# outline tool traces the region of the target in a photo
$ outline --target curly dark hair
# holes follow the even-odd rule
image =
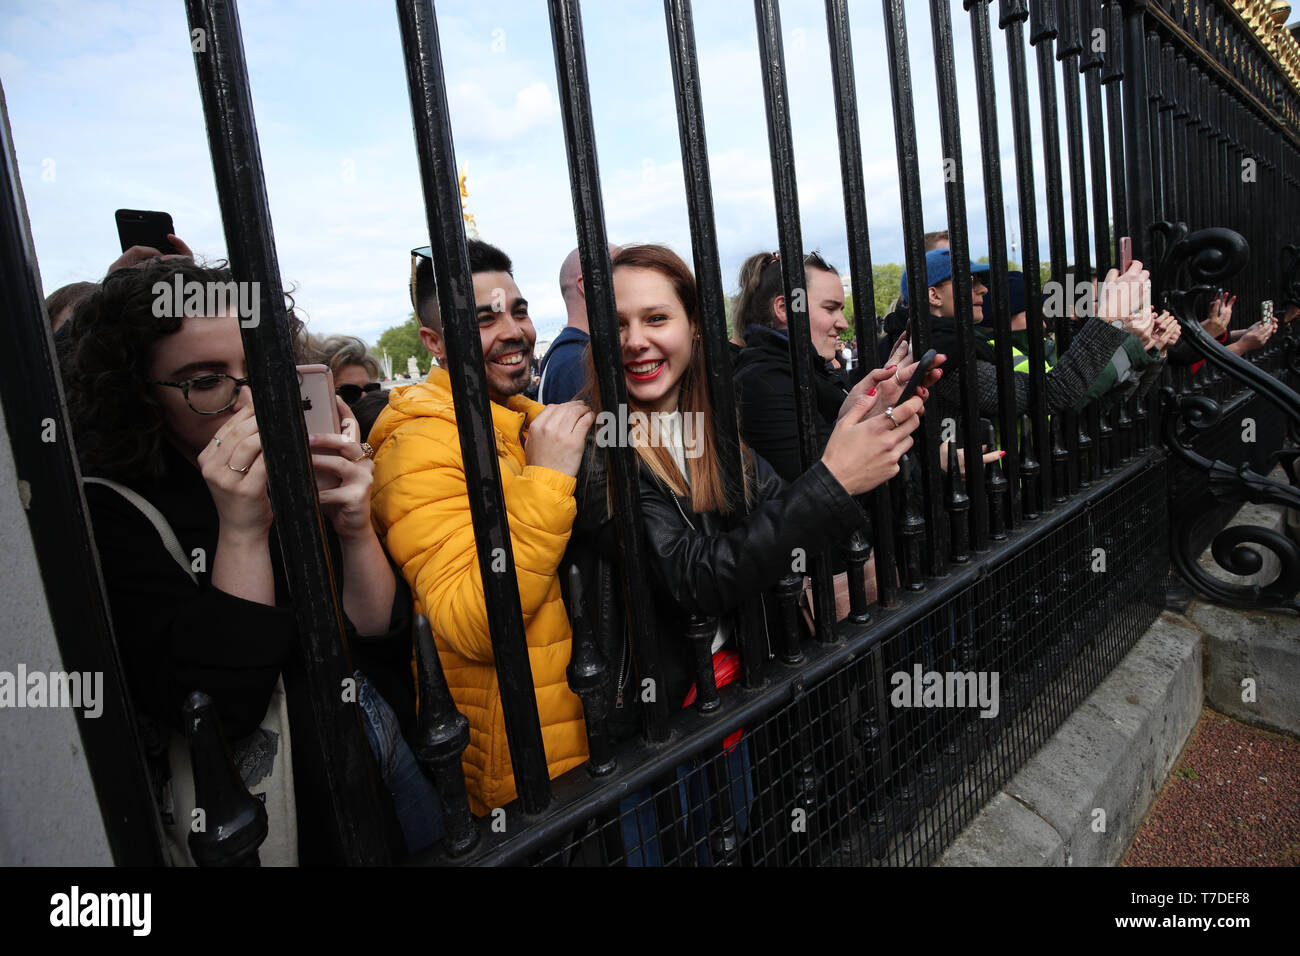
[[[187,259],[152,260],[141,268],[123,268],[107,275],[100,289],[80,302],[59,338],[58,351],[67,406],[83,470],[88,474],[122,480],[162,476],[165,432],[161,408],[148,383],[156,341],[181,329],[182,315],[155,316],[155,283],[172,283],[178,274],[183,281],[232,283],[232,275],[222,262],[213,267],[201,266]],[[300,350],[304,328],[288,297],[289,331],[296,350]]]

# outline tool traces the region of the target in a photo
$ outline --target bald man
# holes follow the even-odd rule
[[[551,345],[541,362],[541,381],[538,398],[542,404],[562,403],[572,400],[584,385],[584,352],[589,342],[589,327],[579,252],[576,248],[564,259],[559,276],[560,290],[565,303],[568,319],[567,325]],[[621,248],[612,243],[608,248],[611,259]]]

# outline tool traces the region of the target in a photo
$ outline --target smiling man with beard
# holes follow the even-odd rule
[[[376,449],[372,510],[382,541],[412,587],[416,611],[429,617],[451,693],[470,723],[470,740],[463,762],[472,811],[482,816],[516,797],[464,470],[429,249],[413,250],[412,301],[421,323],[420,338],[437,362],[423,383],[393,389],[369,437]],[[568,687],[565,672],[570,656],[571,633],[557,575],[576,512],[573,491],[593,413],[581,402],[542,406],[522,394],[530,383],[535,332],[506,254],[483,241],[468,241],[469,261],[504,497],[549,774],[553,778],[586,761],[587,750],[581,703]]]

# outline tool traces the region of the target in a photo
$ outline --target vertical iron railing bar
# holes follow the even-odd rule
[[[913,355],[922,355],[930,347],[932,336],[924,244],[924,225],[920,188],[920,176],[909,52],[903,0],[882,0],[891,91],[904,237],[905,262],[910,319],[910,342]],[[911,457],[920,461],[924,486],[925,537],[929,551],[929,574],[936,577],[944,572],[949,551],[946,517],[944,513],[937,436],[924,418],[913,436],[920,452]]]
[[[1146,0],[1124,0],[1124,30],[1123,41],[1124,63],[1124,118],[1128,208],[1129,232],[1132,242],[1132,256],[1150,267],[1151,248],[1147,229],[1156,219],[1151,179],[1150,160],[1152,153],[1149,123],[1145,31]]]
[[[608,250],[579,4],[576,0],[548,0],[548,5],[579,250],[591,331],[591,348],[599,386],[608,407],[626,407],[627,398]],[[623,571],[626,620],[633,644],[637,679],[643,687],[648,679],[654,688],[664,688],[662,656],[666,649],[661,647],[648,587],[650,576],[644,561],[646,550],[639,492],[639,472],[635,450],[629,447],[608,448],[616,527],[623,546]],[[665,693],[656,693],[642,706],[646,736],[658,743],[669,738],[669,703]]]
[[[727,512],[732,522],[747,514],[728,330],[726,319],[726,304],[718,248],[691,0],[664,0],[675,96],[699,305],[718,464],[726,484]],[[738,642],[742,658],[745,686],[758,687],[768,655],[758,597],[747,601],[740,618],[741,624]]]
[[[1061,65],[1070,187],[1074,282],[1076,286],[1089,283],[1091,266],[1089,223],[1089,202],[1079,85],[1081,44],[1079,34],[1078,8],[1075,0],[1057,0],[1058,30],[1056,56]],[[1075,456],[1080,484],[1098,478],[1099,431],[1097,421],[1097,408],[1095,404],[1081,412],[1066,411],[1067,436],[1075,435],[1079,453]]]
[[[1145,37],[1148,92],[1148,121],[1151,141],[1150,164],[1154,214],[1156,222],[1168,219],[1166,189],[1163,173],[1163,147],[1168,145],[1161,142],[1162,132],[1160,120],[1160,110],[1163,91],[1160,44],[1160,38],[1154,31],[1148,30]],[[1152,254],[1157,260],[1163,250],[1156,250]]]
[[[954,307],[959,346],[965,358],[962,379],[962,398],[963,428],[966,461],[974,463],[982,460],[979,397],[976,372],[973,306],[973,278],[968,267],[957,267],[970,261],[963,158],[958,111],[958,97],[951,17],[948,0],[931,0],[930,13],[941,141],[945,168],[945,198],[949,229]],[[973,465],[967,471],[968,494],[973,505],[970,511],[970,544],[975,551],[987,551],[989,528],[983,469]],[[1012,366],[1010,353],[998,351],[998,379],[1010,379]],[[1005,297],[1006,275],[1005,240],[999,249],[990,249],[991,255],[1000,255],[1003,260],[1000,279]],[[989,122],[981,101],[981,123]],[[1000,200],[995,208],[1001,212]],[[1000,192],[1000,181],[995,187]]]
[[[438,297],[447,348],[447,359],[473,529],[511,762],[520,805],[526,814],[540,813],[550,802],[551,792],[500,475],[500,468],[464,230],[438,28],[432,0],[397,0],[397,11]],[[504,570],[493,569],[494,558],[503,556]]]
[[[1108,192],[1106,128],[1103,119],[1102,92],[1102,73],[1106,55],[1097,49],[1096,38],[1102,12],[1091,0],[1070,0],[1079,4],[1084,49],[1080,65],[1084,76],[1090,162],[1093,227],[1096,268],[1099,280],[1104,278],[1114,261],[1110,216],[1111,205]]]
[[[336,580],[319,507],[286,308],[275,246],[237,9],[233,0],[186,0],[189,29],[203,31],[207,48],[193,53],[232,276],[258,290],[261,321],[240,323],[250,385],[255,402],[269,495],[297,621],[308,696],[320,739],[297,742],[302,747],[320,746],[338,858],[353,864],[380,864],[389,860],[375,764],[363,731],[359,707],[338,692],[343,681],[353,675]]]
[[[1177,108],[1177,91],[1175,79],[1174,46],[1166,41],[1161,44],[1161,92],[1162,96],[1160,108],[1161,142],[1161,172],[1166,184],[1164,191],[1166,218],[1175,222],[1185,220],[1186,211],[1181,206],[1175,166],[1176,160],[1174,116]]]
[[[1017,528],[1023,519],[1023,504],[1020,492],[1019,443],[1013,438],[1019,426],[1019,415],[1016,409],[1009,304],[1008,260],[1000,145],[989,11],[991,0],[967,0],[966,5],[970,20],[976,81],[990,269],[988,304],[998,303],[993,316],[998,377],[998,417],[1003,449],[1006,453],[1001,464],[1010,491],[1006,522],[1009,529]],[[983,468],[971,468],[968,474],[968,494],[972,500],[972,547],[978,551],[987,547],[988,510],[984,505]],[[967,461],[975,461],[980,452],[981,435],[967,436],[966,453]]]
[[[66,408],[60,372],[42,296],[37,264],[4,92],[0,86],[0,217],[0,310],[7,333],[0,357],[0,395],[18,488],[30,491],[24,508],[62,668],[67,672],[101,674],[101,713],[92,720],[78,707],[73,713],[101,815],[107,844],[117,866],[158,866],[168,862],[160,816],[112,624]],[[60,441],[42,441],[42,433],[51,422]],[[25,542],[9,540],[10,547],[25,547]]]
[[[1123,38],[1122,13],[1119,0],[1109,0],[1105,14],[1107,49],[1104,59],[1102,81],[1106,89],[1106,106],[1114,232],[1116,239],[1113,261],[1118,266],[1118,238],[1130,236],[1125,177],[1125,154],[1124,149],[1122,83],[1124,72],[1122,49]]]
[[[1046,179],[1046,199],[1052,280],[1067,292],[1072,291],[1066,247],[1067,241],[1054,48],[1058,36],[1055,0],[1030,0],[1030,42],[1036,49],[1040,107]],[[1080,461],[1077,416],[1071,408],[1055,413],[1053,428],[1058,420],[1063,439],[1062,473],[1054,478],[1054,498],[1058,499],[1077,490]],[[1065,295],[1052,298],[1062,305],[1053,320],[1057,355],[1064,354],[1073,338],[1070,318],[1071,309],[1067,303],[1074,296]]]
[[[1174,94],[1177,104],[1174,113],[1173,149],[1176,155],[1175,176],[1177,182],[1178,204],[1181,220],[1193,224],[1193,213],[1191,199],[1192,191],[1190,179],[1191,159],[1187,151],[1188,122],[1190,115],[1187,82],[1187,61],[1180,51],[1176,56],[1174,64]]]
[[[1091,182],[1091,203],[1096,272],[1099,285],[1104,280],[1114,260],[1108,191],[1106,133],[1102,112],[1101,76],[1105,57],[1097,42],[1102,12],[1095,0],[1065,0],[1072,5],[1077,4],[1082,49],[1080,62],[1085,90]],[[1110,409],[1102,409],[1101,402],[1092,402],[1087,411],[1090,429],[1094,437],[1094,450],[1092,465],[1094,476],[1106,473],[1113,467],[1114,432],[1110,425]]]
[[[878,365],[876,345],[880,331],[880,319],[875,310],[872,264],[863,172],[863,164],[847,0],[825,0],[845,211],[855,328],[859,349],[859,368],[854,371],[858,379]],[[898,591],[890,487],[886,482],[869,495],[872,533],[871,544],[875,559],[878,602],[885,607],[896,603]]]
[[[1017,196],[1026,297],[1026,311],[1029,354],[1029,414],[1032,420],[1031,435],[1039,465],[1038,500],[1023,510],[1045,514],[1053,500],[1051,457],[1051,439],[1045,395],[1045,382],[1038,209],[1035,179],[1024,38],[1024,26],[1029,14],[1024,0],[1001,0],[999,26],[1005,32],[1016,163]]]
[[[807,289],[799,211],[788,89],[777,0],[754,0],[777,219],[778,236],[799,437],[801,471],[811,468],[820,457],[815,426],[811,373],[813,358],[807,303]],[[827,553],[823,548],[814,555],[811,564],[815,618],[815,637],[822,642],[834,641],[835,608],[833,586]]]

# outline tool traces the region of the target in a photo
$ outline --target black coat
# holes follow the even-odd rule
[[[213,697],[228,744],[233,744],[258,729],[278,679],[283,675],[288,706],[298,818],[300,861],[305,864],[337,860],[316,722],[309,701],[295,615],[274,529],[269,537],[277,605],[267,606],[234,596],[211,586],[211,571],[217,543],[218,515],[200,471],[167,445],[163,479],[124,482],[159,509],[173,529],[186,556],[202,548],[203,564],[196,568],[197,587],[166,551],[156,530],[142,512],[111,488],[92,484],[85,487],[117,642],[135,710],[155,722],[181,733],[181,705],[190,691],[199,690]],[[411,676],[411,598],[402,576],[398,574],[389,632],[381,637],[360,638],[345,617],[353,666],[364,672],[397,713],[406,730],[414,724],[414,691]],[[335,567],[341,567],[341,554],[331,531]]]
[[[794,382],[788,338],[783,334],[762,326],[752,325],[745,332],[746,347],[738,352],[734,365],[742,438],[749,447],[768,461],[781,477],[793,482],[802,472],[799,448]],[[818,454],[824,450],[849,390],[844,379],[814,352],[811,373]]]
[[[693,512],[689,499],[676,496],[642,465],[639,492],[652,597],[670,711],[680,708],[694,677],[693,653],[685,635],[690,614],[718,617],[731,614],[747,597],[758,595],[791,572],[794,548],[803,547],[810,556],[815,548],[838,539],[861,522],[861,508],[820,461],[791,484],[784,481],[761,456],[755,455],[751,489],[753,505],[747,519],[726,531],[718,514]],[[637,704],[617,573],[624,556],[613,518],[606,515],[606,473],[604,456],[589,449],[576,490],[578,512],[564,569],[576,563],[582,571],[589,612],[597,622],[597,638],[608,667],[611,730],[617,737],[634,733],[638,725]],[[767,612],[770,649],[780,619]],[[624,707],[616,707],[618,686],[624,687]]]

